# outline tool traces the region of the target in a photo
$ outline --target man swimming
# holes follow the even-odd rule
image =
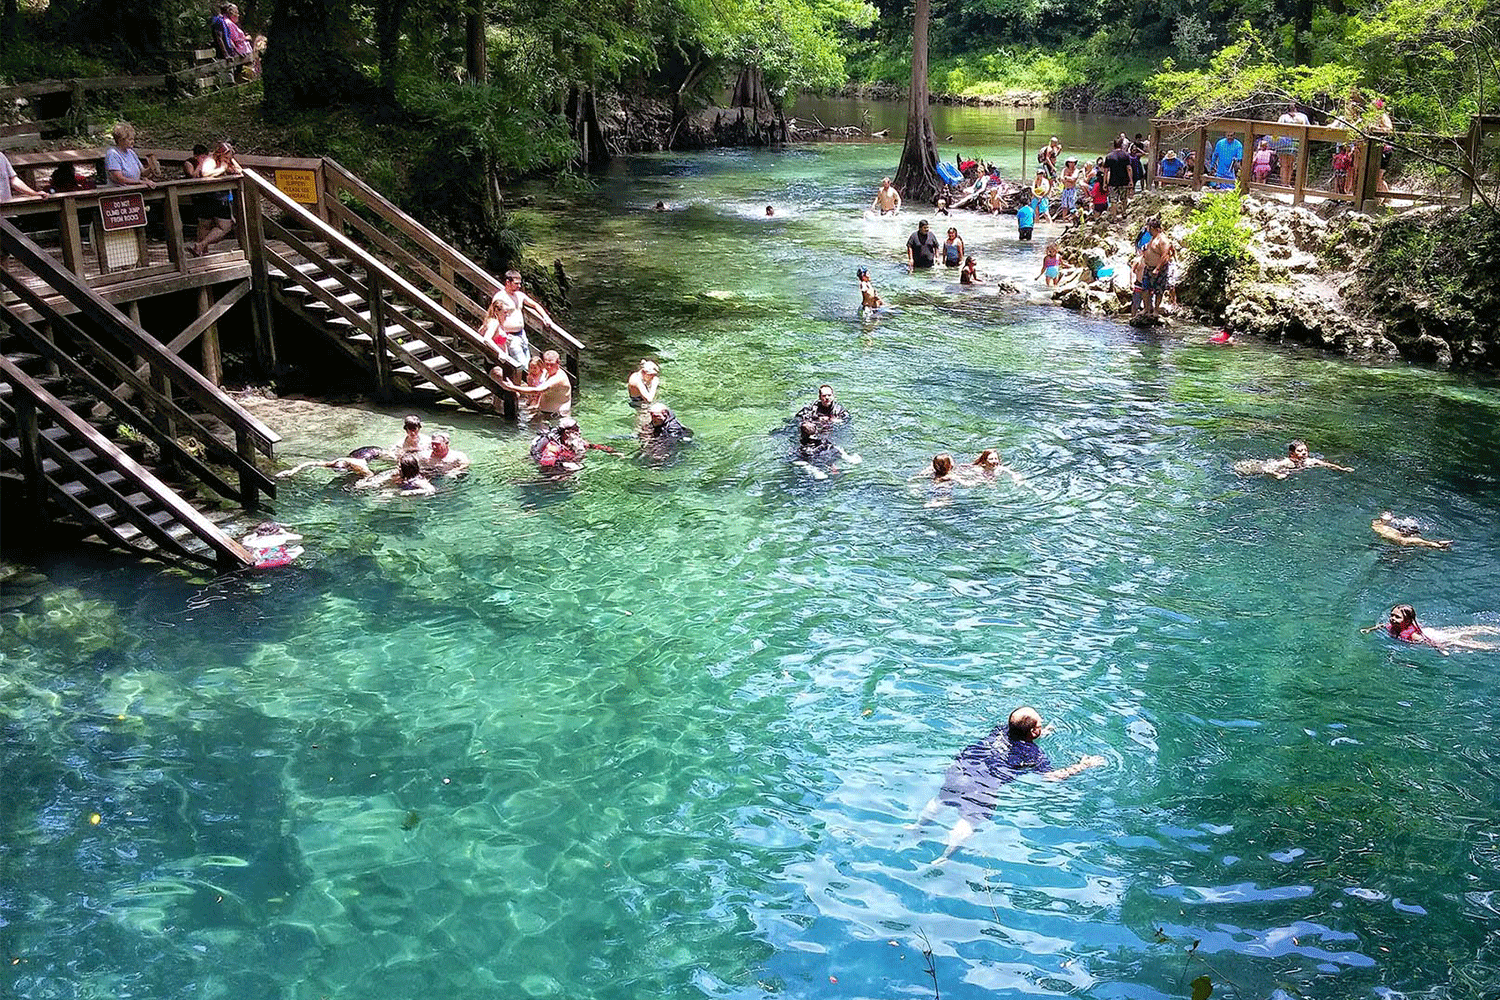
[[[1385,511],[1370,523],[1372,530],[1383,539],[1397,545],[1441,549],[1450,549],[1454,543],[1450,540],[1439,541],[1422,538],[1419,525],[1413,518],[1397,518],[1389,511]]]
[[[539,302],[522,291],[522,275],[513,269],[506,272],[502,285],[493,295],[484,320],[476,332],[486,348],[495,354],[497,361],[508,362],[513,368],[526,369],[532,353],[525,327],[525,313],[528,311],[547,328],[560,335],[567,336],[567,332],[557,324]],[[498,364],[491,372],[498,382],[505,375]]]
[[[877,309],[884,306],[884,302],[876,292],[869,276],[868,268],[861,267],[856,270],[862,300],[861,309]]]
[[[999,790],[1005,785],[1027,774],[1038,774],[1051,781],[1063,780],[1106,763],[1105,757],[1085,755],[1075,764],[1061,769],[1056,768],[1036,742],[1053,731],[1033,707],[1024,706],[1014,710],[1003,725],[996,726],[987,737],[964,748],[947,771],[942,786],[909,829],[915,831],[932,822],[945,806],[959,809],[959,816],[948,836],[946,847],[937,862],[945,861],[974,834],[978,825],[992,816],[997,806]]]
[[[469,457],[464,453],[451,448],[449,435],[444,432],[435,432],[431,437],[431,448],[429,454],[421,459],[421,468],[424,473],[432,475],[458,476],[466,472],[471,463]]]
[[[425,496],[434,494],[436,490],[433,485],[422,473],[420,459],[414,454],[408,454],[401,457],[397,468],[388,472],[366,478],[354,484],[355,489],[380,489],[388,495],[405,496]]]
[[[902,202],[901,196],[898,190],[893,186],[890,177],[882,179],[881,185],[871,205],[872,209],[877,209],[881,215],[893,214],[899,212]]]
[[[850,418],[849,411],[835,401],[834,391],[830,385],[824,384],[819,387],[817,400],[798,411],[794,418],[800,422],[814,421],[829,424],[847,422]]]
[[[836,444],[821,437],[819,424],[811,420],[804,420],[799,425],[799,440],[792,453],[792,464],[806,472],[815,480],[825,480],[832,474],[836,474],[839,470],[837,463],[841,461],[848,465],[856,465],[862,461],[860,456],[846,451]]]
[[[1345,467],[1317,458],[1311,457],[1306,442],[1301,439],[1295,439],[1289,443],[1287,456],[1281,459],[1261,461],[1252,460],[1234,463],[1236,472],[1243,475],[1264,474],[1279,479],[1285,479],[1292,472],[1313,468],[1327,468],[1343,472],[1353,472],[1352,468]]]
[[[571,413],[571,381],[567,372],[561,368],[560,357],[556,350],[548,350],[542,355],[543,371],[541,382],[535,386],[515,384],[501,378],[501,384],[523,401],[534,400],[536,406],[531,419],[559,419]]]

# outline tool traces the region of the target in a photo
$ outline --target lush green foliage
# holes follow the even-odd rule
[[[1205,195],[1202,205],[1189,219],[1190,231],[1184,244],[1191,253],[1196,266],[1217,283],[1221,283],[1249,262],[1248,248],[1253,234],[1242,218],[1242,201],[1238,190]]]
[[[997,96],[1012,91],[1036,91],[1054,93],[1073,87],[1090,85],[1105,92],[1140,84],[1158,67],[1157,59],[1109,44],[1110,33],[1101,31],[1089,38],[1064,46],[1012,45],[985,52],[965,53],[934,58],[929,71],[933,92],[963,96]],[[910,49],[894,42],[878,46],[868,46],[850,61],[851,76],[862,81],[891,83],[904,86],[910,73]]]

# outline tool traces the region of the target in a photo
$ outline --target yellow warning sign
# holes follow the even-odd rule
[[[315,171],[310,170],[292,169],[276,169],[275,174],[275,183],[277,188],[299,203],[306,205],[315,205],[318,201],[318,189]]]

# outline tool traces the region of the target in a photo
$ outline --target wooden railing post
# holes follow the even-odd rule
[[[164,210],[164,217],[168,258],[177,268],[179,272],[187,272],[189,255],[185,251],[184,245],[183,226],[178,189],[174,186],[167,186]]]
[[[1207,152],[1207,126],[1198,128],[1195,167],[1193,181],[1193,191],[1202,191],[1204,173],[1207,168],[1206,160]]]
[[[1363,142],[1361,175],[1359,179],[1359,189],[1357,209],[1361,212],[1366,211],[1368,204],[1375,200],[1378,190],[1378,174],[1381,154],[1380,140],[1368,138]]]
[[[81,277],[84,275],[84,266],[80,225],[80,218],[76,202],[73,198],[64,197],[61,201],[60,235],[63,263],[68,270]]]
[[[248,469],[242,466],[239,477],[240,496],[239,501],[246,510],[254,510],[259,508],[259,490],[255,481]],[[254,468],[256,460],[254,444],[245,428],[236,428],[236,452],[247,467]]]
[[[1471,118],[1470,128],[1466,139],[1464,151],[1466,176],[1461,177],[1461,199],[1464,206],[1472,206],[1475,188],[1475,181],[1480,171],[1480,155],[1483,139],[1483,117],[1476,113]]]
[[[383,288],[379,274],[373,268],[367,267],[365,271],[366,276],[372,345],[374,352],[375,376],[377,397],[383,401],[388,401],[391,395],[391,375],[386,330],[386,314]]]
[[[1293,197],[1293,205],[1303,204],[1306,184],[1306,172],[1310,159],[1309,139],[1307,126],[1300,126],[1301,134],[1296,162],[1294,167],[1295,177]]]
[[[242,182],[239,188],[244,223],[242,242],[251,267],[252,298],[252,321],[255,353],[262,372],[273,375],[279,373],[270,305],[270,286],[264,244],[264,232],[260,193],[254,184]]]
[[[34,402],[23,390],[22,386],[14,386],[14,403],[25,486],[28,501],[45,520],[46,514],[44,473],[39,443],[39,430],[37,414]]]
[[[454,285],[456,276],[455,270],[450,262],[439,260],[439,272],[442,278],[450,285]],[[452,295],[444,288],[441,301],[444,307],[451,312],[457,312],[456,303]]]
[[[1253,164],[1255,137],[1253,128],[1245,128],[1245,141],[1243,145],[1239,183],[1241,191],[1245,194],[1249,194],[1253,180]]]
[[[218,330],[216,322],[208,325],[201,335],[201,353],[204,376],[216,386],[222,386],[222,356]],[[198,290],[198,315],[203,316],[213,307],[213,299],[209,286],[201,286]]]
[[[1150,151],[1146,168],[1147,172],[1146,183],[1147,189],[1159,187],[1159,181],[1156,166],[1161,156],[1160,146],[1161,136],[1161,129],[1159,124],[1153,122],[1150,143]]]

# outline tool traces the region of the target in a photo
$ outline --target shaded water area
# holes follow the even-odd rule
[[[3,615],[0,985],[7,996],[185,998],[931,997],[920,941],[929,940],[941,996],[1180,997],[1199,974],[1236,996],[1483,996],[1500,985],[1499,653],[1440,654],[1357,633],[1400,599],[1433,624],[1496,622],[1500,392],[1494,384],[1416,368],[1363,366],[1268,347],[1209,348],[1199,328],[1146,333],[984,288],[963,292],[946,272],[906,277],[896,257],[908,226],[860,217],[897,147],[832,145],[793,150],[654,157],[621,162],[583,208],[528,216],[541,257],[564,256],[575,279],[573,326],[591,345],[579,415],[592,437],[621,448],[569,482],[541,481],[525,461],[525,434],[479,418],[448,418],[476,470],[429,501],[359,498],[313,474],[284,484],[277,515],[308,535],[308,555],[292,569],[202,584],[112,560],[63,556],[42,567],[57,586],[51,617]],[[1053,759],[1100,753],[1109,765],[1064,782],[1007,785],[997,814],[946,866],[934,866],[945,830],[906,834],[956,752],[1024,702],[1057,723]],[[818,483],[790,469],[778,427],[827,380],[855,414],[846,443],[864,462]],[[274,416],[286,462],[395,439],[394,414],[283,404]],[[662,360],[666,397],[699,440],[667,461],[638,459],[620,383],[642,355]],[[939,449],[967,457],[998,445],[1026,482],[934,493],[907,480]],[[987,271],[1030,280],[1042,247],[1015,244],[1012,220],[958,220]],[[1237,479],[1233,461],[1278,455],[1294,435],[1356,472],[1309,471],[1286,481]],[[1367,526],[1385,508],[1422,516],[1453,552],[1394,551]],[[853,270],[865,263],[896,310],[875,322],[857,318]]]

